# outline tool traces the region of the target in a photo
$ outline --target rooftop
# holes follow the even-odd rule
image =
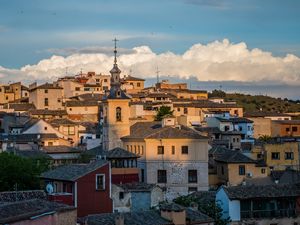
[[[297,184],[283,184],[261,185],[249,185],[233,186],[229,187],[223,186],[222,187],[229,198],[229,199],[233,200],[236,199],[240,200],[258,198],[270,198],[291,197],[295,197],[300,196],[300,185],[299,183]]]
[[[161,217],[159,213],[158,212],[153,210],[148,210],[150,211],[142,211],[134,212],[122,213],[121,215],[124,216],[124,225],[172,225],[173,223]],[[103,214],[91,215],[87,217],[86,224],[89,225],[115,225],[116,218],[121,214],[117,213],[105,213]]]
[[[207,137],[201,135],[195,131],[191,129],[184,126],[176,127],[178,128],[169,126],[162,127],[161,123],[157,122],[138,122],[136,123],[130,127],[130,135],[123,137],[123,139],[130,138],[147,139],[145,138],[152,139],[173,139],[171,138],[180,139],[207,139]]]
[[[71,181],[75,181],[81,177],[107,164],[108,162],[104,160],[97,160],[93,162],[88,164],[73,164],[65,165],[61,166],[49,171],[42,173],[41,178],[55,180]]]
[[[235,150],[229,150],[227,151],[223,149],[225,148],[219,147],[219,151],[223,150],[221,151],[224,151],[216,155],[216,150],[215,153],[215,161],[223,162],[228,163],[256,163],[256,161],[246,156],[240,152]]]
[[[86,100],[84,101],[70,100],[72,101],[67,101],[65,102],[65,106],[70,107],[80,107],[85,106],[83,107],[88,106],[97,106],[100,104],[97,101],[93,100],[88,100],[90,101]]]
[[[58,203],[56,202],[52,202],[40,199],[33,199],[29,200],[15,202],[7,203],[0,205],[0,224],[8,224],[24,220],[28,220],[32,219],[32,217],[41,215],[45,213],[53,214],[56,212],[70,210],[74,210],[75,208],[74,207],[63,204]]]

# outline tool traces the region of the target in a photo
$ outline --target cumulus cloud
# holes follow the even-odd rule
[[[128,74],[131,69],[131,75],[145,78],[154,77],[157,66],[163,75],[183,78],[196,77],[200,81],[230,81],[253,82],[264,84],[277,84],[300,85],[300,58],[292,54],[288,54],[283,57],[275,57],[271,53],[256,48],[250,50],[244,42],[238,43],[232,43],[225,38],[223,41],[216,41],[206,44],[195,44],[182,54],[177,54],[170,52],[165,52],[160,54],[156,54],[147,46],[134,47],[131,51],[121,53],[118,59],[119,68],[124,72],[121,74]],[[107,53],[87,54],[78,53],[67,56],[62,56],[54,55],[50,58],[42,60],[34,65],[27,65],[19,69],[11,69],[0,67],[0,74],[2,82],[5,80],[28,80],[26,81],[56,79],[66,74],[66,67],[69,75],[77,75],[82,68],[84,72],[93,71],[107,75],[112,67],[113,60],[113,56]]]

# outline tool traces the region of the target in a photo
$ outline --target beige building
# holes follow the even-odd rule
[[[297,142],[293,142],[279,143],[281,142],[276,143],[275,141],[272,143],[266,143],[258,144],[253,147],[251,151],[251,158],[259,160],[263,160],[268,167],[269,168],[269,172],[272,170],[285,170],[288,168],[299,169],[299,143]]]
[[[41,109],[58,110],[62,110],[63,108],[62,104],[63,100],[63,88],[55,84],[46,83],[37,87],[36,83],[29,86],[29,103],[33,103],[35,105],[36,109]]]
[[[273,112],[268,112],[258,111],[260,112],[245,113],[244,117],[245,117],[253,121],[254,132],[253,135],[254,138],[258,138],[262,136],[272,136],[272,122],[274,121],[291,120],[291,116],[286,114],[279,113]]]
[[[266,165],[261,165],[257,163],[257,161],[250,158],[244,155],[240,152],[235,150],[230,150],[225,148],[219,147],[214,147],[209,151],[210,161],[210,186],[218,186],[222,184],[233,186],[242,184],[242,182],[249,178],[258,178],[267,177],[268,173]]]
[[[122,89],[126,91],[126,92],[130,94],[133,93],[137,93],[143,90],[144,88],[144,84],[145,80],[140,78],[135,77],[128,75],[129,76],[124,76],[122,80],[121,79],[122,85]]]
[[[4,104],[10,102],[21,99],[23,97],[28,97],[28,92],[26,92],[26,87],[21,84],[21,82],[18,82],[16,83],[4,85],[0,85],[0,104]]]
[[[87,101],[70,100],[65,102],[65,106],[69,119],[76,121],[94,122],[98,122],[99,120],[99,104],[98,102],[93,100]]]
[[[141,181],[158,185],[166,190],[166,195],[167,199],[172,199],[181,195],[187,194],[194,191],[207,190],[208,188],[208,139],[194,131],[186,127],[180,126],[175,126],[175,118],[165,118],[162,124],[158,122],[139,122],[130,127],[130,135],[121,138],[125,149],[141,156],[138,162],[140,168],[142,168],[141,177]]]

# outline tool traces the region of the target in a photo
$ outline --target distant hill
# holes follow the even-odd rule
[[[280,98],[276,98],[268,96],[260,95],[252,95],[236,93],[225,93],[224,91],[218,90],[213,90],[210,94],[209,92],[209,97],[219,97],[223,98],[227,101],[236,101],[238,105],[239,106],[243,107],[245,112],[263,111],[276,112],[284,113],[293,112],[300,112],[300,100],[294,101],[295,100],[290,100],[286,98],[284,99]]]
[[[270,111],[283,113],[292,112],[300,112],[300,102],[286,99],[277,98],[269,97],[271,96],[255,95],[255,96],[236,93],[230,94],[232,93],[226,93],[225,98],[226,101],[236,101],[238,105],[243,107],[245,112],[251,112],[260,110],[265,111]]]

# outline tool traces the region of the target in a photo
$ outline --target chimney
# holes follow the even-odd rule
[[[115,225],[124,225],[124,215],[122,214],[118,214],[115,219]]]
[[[162,127],[169,126],[173,126],[173,128],[176,124],[176,120],[175,116],[171,115],[167,115],[163,117],[162,122]]]
[[[165,204],[160,207],[161,217],[162,217],[173,222],[174,224],[175,225],[186,225],[186,212],[185,208],[179,205],[174,203],[169,203],[171,204]]]

